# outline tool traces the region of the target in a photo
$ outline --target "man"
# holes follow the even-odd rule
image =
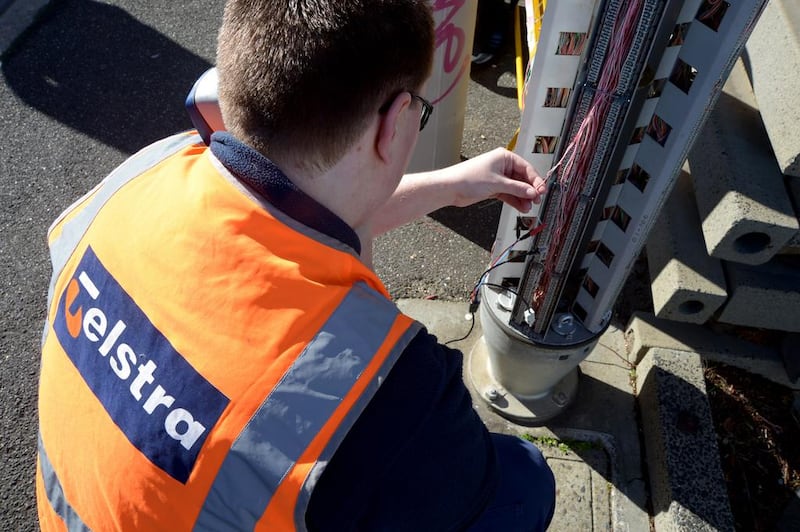
[[[501,51],[508,33],[512,31],[514,10],[519,3],[511,0],[478,0],[478,5],[472,53],[472,65],[475,67],[487,64]]]
[[[133,156],[55,222],[49,234],[54,270],[42,358],[37,495],[42,529],[71,529],[454,530],[475,527],[489,530],[544,529],[553,511],[553,477],[536,448],[520,439],[489,434],[474,411],[461,379],[461,355],[440,345],[420,325],[399,312],[370,266],[372,241],[377,234],[445,205],[464,205],[494,196],[525,210],[542,194],[543,182],[522,159],[501,149],[443,171],[401,177],[431,109],[418,94],[430,71],[434,30],[425,1],[287,0],[231,0],[226,4],[218,51],[221,109],[229,133],[215,133],[208,148],[192,133],[170,137]]]

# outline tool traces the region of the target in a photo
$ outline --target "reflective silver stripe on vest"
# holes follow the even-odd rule
[[[321,454],[317,462],[312,469],[301,491],[296,505],[294,518],[297,530],[302,531],[306,530],[305,523],[305,516],[313,489],[328,463],[348,432],[381,385],[382,381],[392,368],[394,364],[408,345],[423,327],[419,322],[413,322],[393,347],[383,366],[377,374],[382,377],[369,383],[368,388],[358,399],[356,403],[339,426]]]
[[[90,203],[82,208],[81,212],[65,224],[58,239],[51,244],[50,251],[53,273],[48,291],[48,309],[51,304],[56,281],[69,258],[101,209],[113,195],[134,178],[142,174],[173,154],[190,145],[202,142],[199,136],[181,133],[159,141],[139,151],[124,162],[103,180]],[[44,345],[50,325],[46,322],[41,344]],[[72,210],[72,206],[62,216]]]
[[[261,405],[236,439],[221,466],[207,496],[196,523],[197,530],[252,529],[264,512],[282,480],[330,417],[382,345],[399,312],[393,303],[363,283],[358,283],[353,287]],[[394,360],[385,363],[375,381],[383,380],[400,352],[391,351]],[[373,385],[364,395],[375,393]]]
[[[60,482],[45,451],[40,432],[38,439],[38,450],[39,464],[42,474],[44,486],[47,498],[56,514],[60,516],[70,531],[86,531],[90,530],[84,523],[66,499]]]

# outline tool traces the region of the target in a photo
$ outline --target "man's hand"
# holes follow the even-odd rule
[[[444,177],[450,184],[453,197],[450,205],[464,207],[489,198],[499,199],[522,212],[530,211],[533,203],[538,203],[546,189],[545,181],[524,158],[503,148],[496,149],[443,170]]]
[[[372,224],[373,236],[377,235],[446,206],[464,207],[491,198],[502,200],[521,212],[529,211],[533,203],[538,203],[546,188],[545,182],[525,159],[503,148],[498,148],[474,158],[441,170],[405,175],[394,193],[381,210],[375,214]]]

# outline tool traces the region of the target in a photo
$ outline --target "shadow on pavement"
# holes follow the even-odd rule
[[[488,200],[465,208],[447,207],[438,210],[428,215],[433,219],[484,249],[490,251],[494,241],[502,207],[502,203],[497,200]]]
[[[39,22],[37,31],[29,34],[3,61],[2,69],[6,84],[27,104],[60,122],[126,153],[133,153],[149,143],[191,126],[188,116],[177,102],[182,101],[199,75],[211,66],[208,62],[157,31],[145,25],[120,8],[89,0],[64,0],[54,5]]]
[[[503,97],[517,99],[517,88],[501,86],[499,79],[506,73],[511,73],[515,75],[516,70],[514,50],[505,47],[499,54],[486,64],[482,65],[472,65],[470,72],[470,77],[472,81]]]

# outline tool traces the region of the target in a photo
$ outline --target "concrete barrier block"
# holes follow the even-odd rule
[[[724,323],[792,332],[800,332],[800,256],[778,256],[767,264],[755,267],[732,263],[724,263],[729,282],[730,296],[717,319]]]
[[[724,275],[720,261],[708,255],[703,238],[700,219],[696,207],[688,165],[685,165],[671,194],[650,234],[646,248],[650,273],[653,302],[656,315],[661,318],[700,324],[705,323],[727,299],[727,293]]]
[[[800,178],[788,177],[786,181],[789,197],[792,202],[795,211],[800,217]],[[783,248],[780,253],[783,254],[800,254],[800,232],[798,232]]]
[[[745,56],[756,99],[771,142],[775,157],[782,172],[787,175],[800,176],[800,138],[797,134],[797,125],[800,121],[800,108],[797,104],[796,91],[791,89],[800,85],[800,4],[795,0],[770,0],[764,10],[747,43]]]
[[[641,361],[650,349],[663,349],[698,353],[703,359],[723,363],[761,376],[783,386],[793,389],[800,389],[800,384],[791,379],[787,372],[784,362],[784,357],[779,349],[743,340],[737,337],[716,332],[705,326],[683,323],[660,319],[649,313],[635,313],[626,330],[626,342],[629,347],[629,360]]]
[[[706,247],[710,256],[729,261],[747,264],[764,264],[780,251],[797,233],[800,227],[784,185],[784,178],[776,163],[757,109],[750,84],[740,60],[733,70],[716,106],[690,152],[689,159]]]
[[[646,460],[649,474],[655,527],[656,532],[669,531],[734,531],[734,523],[719,457],[719,453],[699,355],[695,353],[656,348],[649,350],[637,369],[637,385],[645,447]]]

